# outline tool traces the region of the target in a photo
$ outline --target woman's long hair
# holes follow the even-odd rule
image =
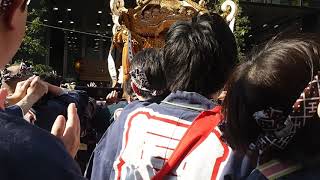
[[[250,144],[255,142],[262,131],[253,117],[254,113],[271,107],[282,110],[287,116],[292,110],[292,106],[306,86],[319,71],[320,51],[320,46],[319,42],[314,36],[298,35],[293,38],[275,38],[266,44],[263,48],[258,51],[254,51],[248,61],[238,67],[231,76],[227,85],[227,95],[224,102],[226,122],[223,136],[232,148],[244,153],[248,152]],[[306,126],[298,131],[296,135],[284,150],[271,149],[272,158],[296,160],[303,163],[313,159],[320,151],[320,142],[317,137],[320,131],[320,122],[318,116],[314,116],[319,121],[314,121],[306,122]]]

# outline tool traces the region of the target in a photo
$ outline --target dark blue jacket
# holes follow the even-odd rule
[[[36,116],[37,119],[34,124],[48,131],[51,131],[52,126],[58,115],[62,115],[66,117],[67,119],[67,108],[70,103],[75,103],[78,110],[78,114],[80,119],[82,128],[84,128],[86,122],[85,117],[86,110],[88,103],[88,98],[87,93],[83,91],[79,91],[75,90],[76,91],[69,91],[62,94],[58,96],[52,97],[48,97],[42,101],[39,102],[34,105],[31,110]]]
[[[135,102],[127,106],[121,114],[118,120],[112,124],[104,135],[94,151],[94,155],[85,175],[93,180],[116,179],[117,175],[115,169],[119,168],[119,155],[121,155],[123,147],[125,144],[127,138],[131,138],[133,134],[126,137],[125,131],[131,126],[131,120],[136,112],[144,113],[148,114],[150,112],[160,117],[165,117],[167,116],[174,119],[172,122],[176,122],[176,127],[180,126],[178,121],[181,120],[186,124],[191,124],[198,114],[203,110],[212,109],[215,105],[213,102],[202,96],[196,93],[184,92],[179,91],[171,94],[163,101],[167,103],[161,103]],[[246,177],[251,171],[246,160],[241,156],[235,155],[233,152],[230,156],[223,174],[232,178]],[[136,140],[143,139],[145,135],[140,136],[138,135]],[[141,122],[142,124],[147,122],[142,116]],[[154,127],[160,131],[161,131],[161,123],[158,127]],[[128,172],[132,170],[131,167],[125,167]],[[137,170],[139,167],[133,167],[133,171]],[[179,104],[179,106],[173,105],[171,104]],[[170,127],[174,128],[174,124]],[[141,156],[143,156],[142,152]]]
[[[1,111],[11,115],[21,117],[23,118],[23,114],[22,110],[19,106],[15,105],[11,105],[13,106],[6,107],[5,110],[3,110]]]
[[[80,169],[71,156],[69,155],[61,141],[49,133],[39,128],[28,123],[23,119],[16,116],[8,115],[8,113],[0,112],[0,179],[4,180],[8,179],[13,180],[69,180],[79,180],[84,179],[81,175]]]
[[[118,120],[113,122],[109,127],[102,137],[100,141],[97,145],[93,153],[91,158],[87,169],[85,175],[86,173],[87,178],[94,180],[95,179],[109,179],[110,174],[117,151],[121,145],[122,134],[124,126],[125,121],[121,120],[121,116],[123,116],[131,112],[132,110],[149,105],[152,102],[146,101],[134,101],[127,105],[122,112]]]

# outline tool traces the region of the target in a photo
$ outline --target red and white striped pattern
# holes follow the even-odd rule
[[[123,136],[122,149],[114,164],[114,169],[116,173],[115,179],[123,179],[127,177],[129,173],[136,172],[144,179],[149,179],[155,175],[164,165],[171,155],[190,126],[191,122],[174,117],[160,114],[149,109],[143,108],[135,111],[128,115]],[[217,127],[200,145],[184,158],[180,164],[169,174],[166,179],[218,179],[220,176],[230,154],[231,150],[230,148],[220,141],[220,132]]]

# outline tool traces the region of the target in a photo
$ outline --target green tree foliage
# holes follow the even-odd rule
[[[238,13],[235,24],[235,29],[234,33],[237,41],[239,55],[240,61],[243,59],[244,55],[244,51],[246,51],[246,49],[245,38],[246,38],[248,34],[251,29],[250,24],[250,22],[247,16],[243,16],[242,10],[240,6],[239,5]]]
[[[243,15],[242,9],[239,4],[239,0],[233,0],[238,6],[238,8],[235,25],[234,34],[236,38],[238,48],[239,56],[239,61],[242,61],[244,57],[244,52],[246,51],[245,46],[246,48],[245,39],[251,28],[250,27],[250,22],[248,18],[248,17]],[[220,0],[214,1],[210,0],[208,4],[209,9],[220,14],[225,17],[228,15],[229,11],[225,12],[222,12],[221,7],[221,5],[226,1],[224,0]]]
[[[45,29],[42,25],[41,18],[47,13],[46,8],[46,2],[42,0],[40,3],[42,8],[36,8],[38,9],[33,8],[29,9],[28,16],[28,20],[26,28],[26,34],[24,38],[21,46],[13,60],[13,63],[25,62],[28,64],[32,65],[35,72],[40,75],[43,74],[49,74],[53,72],[53,68],[49,66],[43,64],[45,61],[45,56],[48,50],[47,50],[45,42]]]
[[[40,20],[45,11],[45,9],[30,9],[28,15],[28,20],[26,28],[26,34],[24,38],[21,46],[13,60],[14,62],[21,61],[30,61],[36,63],[43,63],[46,55],[47,51],[45,44],[45,30],[43,26],[41,26],[41,22]]]
[[[33,67],[34,73],[35,71],[38,75],[49,74],[53,74],[54,72],[53,68],[47,65],[41,64],[34,64]]]
[[[54,69],[50,66],[42,64],[37,64],[31,61],[27,61],[17,60],[12,64],[20,64],[22,62],[26,63],[27,65],[32,66],[33,70],[34,73],[38,75],[42,75],[47,74],[45,75],[55,74]]]

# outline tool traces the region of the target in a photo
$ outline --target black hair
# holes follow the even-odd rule
[[[142,97],[149,98],[153,96],[150,92],[155,90],[159,92],[162,92],[166,90],[166,82],[164,73],[162,67],[162,54],[161,50],[152,48],[147,48],[137,53],[132,60],[130,69],[133,70],[136,68],[141,68],[142,72],[144,72],[146,76],[148,83],[149,87],[144,87],[146,88],[151,91],[139,90]]]
[[[21,63],[13,63],[15,64],[7,65],[6,68],[2,71],[1,76],[1,85],[6,85],[6,89],[7,87],[9,90],[14,92],[16,88],[17,83],[21,82],[26,80],[33,75],[33,74],[32,70],[28,69],[22,72],[19,72],[22,70],[20,69]],[[11,69],[13,68],[18,68],[16,69]],[[9,70],[10,69],[12,70]]]
[[[292,110],[292,105],[299,97],[301,93],[319,69],[320,51],[320,46],[319,41],[309,35],[297,35],[293,38],[276,38],[268,43],[259,51],[254,51],[248,61],[240,65],[231,76],[227,84],[227,94],[224,103],[226,123],[223,129],[223,136],[230,146],[238,151],[245,153],[249,152],[249,147],[250,143],[254,143],[262,132],[262,129],[257,124],[253,117],[255,112],[267,109],[270,107],[283,111],[287,116]],[[269,152],[273,157],[272,158],[298,161],[304,163],[308,163],[315,155],[319,154],[320,146],[320,142],[316,137],[320,129],[320,121],[307,122],[305,127],[300,129],[292,140],[284,150],[271,149]]]
[[[39,76],[41,79],[42,80],[51,84],[59,87],[61,84],[63,80],[62,76],[56,75],[57,74],[47,73],[42,73],[44,74],[40,74]]]
[[[195,16],[191,21],[183,21],[175,23],[169,30],[166,37],[164,49],[164,63],[163,67],[167,81],[169,90],[173,92],[178,90],[185,91],[196,92],[208,97],[219,90],[222,89],[231,71],[237,60],[237,50],[235,38],[228,25],[219,14]]]

